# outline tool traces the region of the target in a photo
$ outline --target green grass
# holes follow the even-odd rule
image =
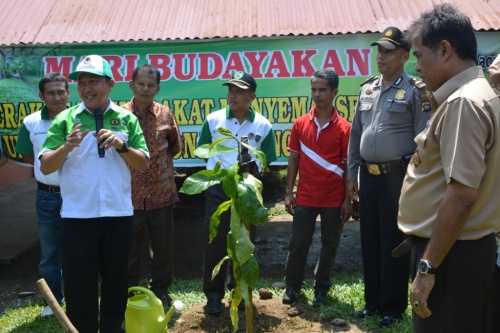
[[[354,319],[349,317],[351,313],[364,307],[362,273],[340,273],[333,276],[333,285],[330,290],[326,305],[319,308],[314,308],[310,305],[314,294],[312,277],[306,281],[297,301],[311,311],[319,313],[322,320],[332,320],[336,318],[343,318],[367,332],[379,332],[408,333],[412,332],[411,310],[409,306],[403,319],[390,329],[383,330],[378,327],[378,318]],[[37,303],[28,303],[18,308],[9,309],[0,319],[0,333],[21,333],[64,332],[54,317],[42,318],[39,315],[43,307],[43,302]],[[170,293],[173,299],[180,300],[184,303],[186,308],[198,303],[204,303],[206,299],[202,291],[202,282],[200,278],[193,280],[175,280],[170,289]],[[284,290],[270,287],[277,280],[265,279],[260,279],[254,289],[254,295],[258,295],[257,290],[262,287],[270,290],[275,298],[280,298]],[[179,317],[177,312],[173,317],[171,324]],[[230,294],[225,294],[227,299]]]
[[[0,81],[0,89],[2,93],[0,97],[0,103],[4,103],[6,102],[13,103],[17,106],[20,102],[36,101],[40,101],[38,94],[38,86],[34,88],[28,85],[21,80],[17,79],[4,79]]]
[[[23,79],[33,85],[34,89],[38,92],[38,85],[41,79],[41,77],[37,76],[24,76]]]
[[[44,306],[42,302],[36,303],[30,302],[18,308],[8,309],[4,315],[0,319],[0,332],[21,333],[25,333],[64,332],[56,319],[52,316],[45,318],[41,318],[40,314]]]
[[[280,207],[272,207],[268,209],[269,212],[269,216],[284,215],[288,214],[284,208]]]

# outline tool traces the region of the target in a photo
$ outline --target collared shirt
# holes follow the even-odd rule
[[[95,137],[96,127],[94,115],[82,103],[63,111],[54,119],[49,129],[47,137],[39,153],[39,157],[48,152],[54,151],[64,144],[68,135],[77,124],[82,124],[80,131],[91,130],[82,141],[80,147],[76,147],[69,153],[58,171],[63,202],[61,213],[62,218],[84,218],[133,216],[133,209],[131,197],[131,178],[129,166],[118,152],[113,148],[106,150],[104,158],[99,158],[98,154],[97,141]],[[136,116],[130,112],[110,102],[104,114],[103,128],[113,131],[114,135],[122,140],[128,140],[130,146],[141,151],[149,158],[149,152]]]
[[[383,88],[383,77],[373,77],[362,85],[352,125],[348,158],[348,179],[357,180],[361,159],[373,163],[383,163],[396,160],[401,160],[404,156],[412,154],[416,148],[413,138],[423,130],[430,116],[430,95],[422,84],[419,88],[409,75],[403,71],[399,77],[387,86]]]
[[[344,201],[345,195],[342,160],[347,157],[347,153],[351,124],[339,115],[337,110],[333,107],[333,114],[329,121],[321,128],[316,117],[316,106],[314,106],[309,113],[298,118],[293,124],[287,149],[299,153],[299,173],[296,197],[296,203],[303,206],[316,207],[340,207]]]
[[[249,145],[262,151],[266,156],[266,162],[270,163],[276,160],[276,145],[274,132],[270,123],[267,119],[250,107],[250,112],[246,120],[240,124],[238,120],[234,117],[229,107],[219,110],[208,115],[203,124],[198,142],[198,146],[211,143],[219,138],[226,137],[218,132],[219,128],[225,128],[229,130],[240,140],[242,136],[247,136]],[[238,143],[234,140],[225,140],[223,144],[237,150],[234,152],[230,152],[211,157],[207,162],[207,169],[212,170],[219,159],[222,163],[221,168],[227,168],[237,161],[238,157]],[[256,160],[259,170],[263,170],[259,162],[250,151],[252,158]]]
[[[500,226],[500,206],[497,201],[500,194],[500,178],[498,174],[500,167],[500,101],[484,77],[480,67],[475,66],[463,71],[443,84],[434,94],[438,107],[427,128],[415,138],[418,147],[409,165],[402,189],[398,221],[399,227],[404,233],[430,238],[438,212],[452,178],[460,183],[478,190],[478,196],[473,206],[462,231],[458,238],[462,240],[471,240],[478,239],[495,231]]]
[[[137,116],[145,138],[150,154],[150,161],[149,168],[143,172],[131,168],[132,180],[132,202],[135,210],[152,210],[171,206],[179,201],[174,176],[174,172],[173,157],[183,150],[183,145],[181,137],[173,112],[167,107],[155,102],[151,106],[145,113],[141,114],[135,106],[133,98],[132,101],[122,106],[124,108],[132,112]]]
[[[47,133],[52,121],[49,117],[45,104],[40,111],[29,115],[24,119],[18,134],[18,140],[16,144],[16,152],[20,154],[33,155],[34,157],[34,175],[37,181],[49,185],[59,186],[58,172],[54,172],[48,175],[44,175],[40,170],[40,161],[37,157],[40,150],[47,136]]]

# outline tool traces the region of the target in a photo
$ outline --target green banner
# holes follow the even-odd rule
[[[175,167],[203,166],[205,161],[196,158],[193,153],[203,121],[208,114],[225,107],[227,87],[221,85],[229,79],[233,71],[242,70],[250,73],[257,81],[257,98],[252,105],[271,122],[276,134],[278,161],[273,164],[286,164],[289,154],[286,149],[292,123],[298,117],[308,112],[311,107],[310,78],[314,71],[323,68],[334,68],[340,77],[339,93],[334,103],[343,117],[352,121],[361,82],[373,75],[377,75],[376,48],[369,45],[380,36],[375,34],[359,35],[314,36],[268,39],[175,42],[130,44],[126,43],[60,46],[48,47],[19,47],[0,49],[0,131],[4,148],[11,159],[20,161],[20,155],[15,152],[18,130],[24,118],[42,107],[42,103],[38,97],[38,82],[44,73],[59,72],[66,76],[75,68],[82,57],[91,54],[100,54],[110,62],[116,84],[111,94],[111,99],[120,105],[129,101],[133,95],[129,85],[134,67],[148,62],[161,70],[160,91],[155,100],[172,108],[178,122],[186,147],[175,159]],[[500,32],[484,32],[477,35],[480,48],[479,62],[485,70],[500,50],[496,43],[500,36]],[[78,104],[80,100],[75,82],[70,80],[70,105]],[[419,76],[414,70],[415,60],[412,55],[405,68],[409,74]]]

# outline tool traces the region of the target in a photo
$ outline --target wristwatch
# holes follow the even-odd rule
[[[428,275],[431,274],[431,275],[436,274],[438,268],[432,267],[428,260],[422,259],[421,258],[418,264],[418,271],[419,273]]]
[[[129,142],[126,140],[124,140],[123,143],[123,145],[121,149],[116,149],[117,152],[121,154],[124,153],[128,152],[130,148]]]

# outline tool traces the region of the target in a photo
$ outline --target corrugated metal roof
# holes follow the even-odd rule
[[[88,43],[100,43],[205,39],[310,35],[379,32],[391,24],[405,30],[421,12],[431,9],[434,3],[441,3],[445,0],[245,0],[97,0],[0,0],[0,46],[7,46]],[[500,0],[450,0],[463,11],[468,13],[476,30],[500,30]]]

